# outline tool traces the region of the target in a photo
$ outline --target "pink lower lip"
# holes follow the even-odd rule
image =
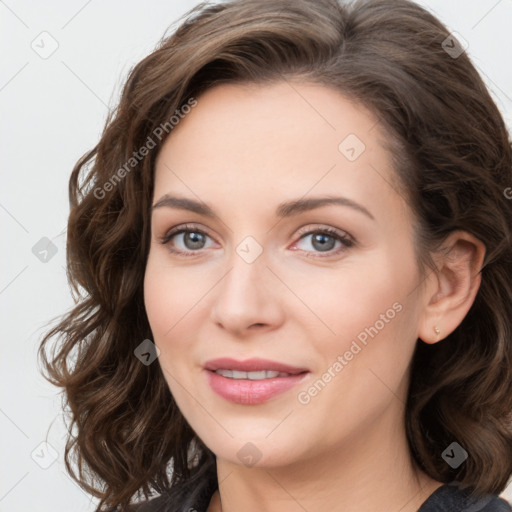
[[[304,379],[308,372],[298,374],[287,377],[279,377],[261,380],[239,379],[232,379],[218,374],[209,370],[205,370],[209,384],[216,393],[227,400],[235,403],[252,405],[262,403],[292,388]]]

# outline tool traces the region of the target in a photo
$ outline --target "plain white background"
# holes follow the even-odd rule
[[[103,2],[88,0],[34,2],[8,0],[0,2],[0,17],[3,54],[0,73],[1,139],[0,165],[2,184],[0,191],[0,221],[2,229],[0,288],[1,330],[0,444],[1,450],[0,485],[0,512],[19,512],[94,511],[96,503],[67,475],[64,465],[64,433],[60,394],[39,374],[36,353],[45,325],[72,305],[65,274],[65,234],[68,210],[67,183],[73,165],[80,156],[95,145],[102,131],[108,108],[114,106],[129,69],[151,51],[159,39],[177,18],[196,4],[194,0],[151,1],[142,2],[114,0]],[[419,2],[439,17],[451,30],[459,33],[469,44],[467,51],[489,88],[508,125],[512,129],[512,69],[508,55],[512,46],[512,2],[508,0],[424,0]],[[51,241],[57,253],[40,252]],[[512,484],[503,494],[512,502]]]

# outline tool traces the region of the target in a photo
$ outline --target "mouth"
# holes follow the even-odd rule
[[[212,390],[224,399],[237,404],[254,405],[263,403],[289,390],[299,384],[306,378],[310,371],[304,368],[296,367],[273,361],[258,359],[242,361],[236,361],[232,359],[223,358],[207,362],[204,367],[208,383]]]

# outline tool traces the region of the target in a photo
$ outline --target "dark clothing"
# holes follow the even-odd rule
[[[456,483],[442,485],[428,497],[418,510],[417,512],[512,512],[511,506],[504,500],[496,495],[486,495],[470,498],[468,492],[460,489]],[[166,505],[166,496],[164,495],[153,499],[140,505],[136,506],[133,510],[137,512],[165,512],[170,509]],[[192,510],[199,512],[206,512],[209,502],[209,498],[207,502],[199,503]],[[189,507],[182,512],[188,512]],[[177,510],[174,506],[173,510]]]
[[[445,484],[432,493],[422,505],[417,512],[511,512],[512,508],[505,500],[495,495],[487,495],[470,498],[468,493],[459,489],[455,483],[450,484]]]

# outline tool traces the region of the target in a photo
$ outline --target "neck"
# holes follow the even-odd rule
[[[306,510],[342,510],[346,512],[416,512],[428,496],[442,484],[416,468],[410,456],[404,427],[396,422],[396,411],[360,429],[349,439],[345,439],[338,447],[315,453],[314,457],[307,457],[286,466],[248,467],[217,457],[217,473],[219,489],[212,498],[208,512],[296,512]]]

